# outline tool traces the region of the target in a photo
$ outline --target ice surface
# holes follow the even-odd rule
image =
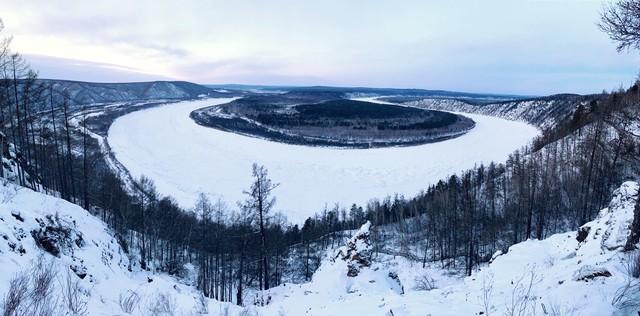
[[[190,111],[207,106],[229,102],[231,99],[209,99],[176,103],[132,113],[119,118],[110,127],[108,139],[117,159],[136,177],[143,174],[151,178],[161,193],[172,196],[184,207],[192,207],[199,192],[221,196],[231,205],[244,198],[242,192],[250,185],[251,165],[255,162],[265,165],[273,181],[281,184],[274,192],[277,196],[276,210],[280,210],[293,221],[299,223],[327,206],[331,208],[336,203],[348,207],[353,203],[364,204],[372,198],[380,198],[397,193],[412,196],[444,177],[472,167],[481,162],[504,161],[510,153],[529,142],[539,131],[531,125],[482,115],[465,114],[477,123],[475,128],[461,137],[441,142],[417,146],[368,149],[345,149],[301,146],[284,144],[222,131],[197,125],[189,117]]]

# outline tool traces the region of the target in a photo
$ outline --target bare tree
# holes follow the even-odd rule
[[[179,314],[178,309],[175,298],[171,294],[167,293],[158,293],[154,300],[150,302],[148,308],[150,315],[159,316],[170,316]]]
[[[24,305],[27,298],[28,293],[29,277],[27,273],[22,272],[17,274],[11,279],[9,283],[9,287],[7,293],[2,302],[2,316],[11,316],[16,314],[20,308],[20,307]]]
[[[139,294],[132,290],[130,290],[125,293],[121,293],[119,297],[119,305],[122,311],[127,314],[131,314],[138,306],[140,302],[141,298]]]
[[[81,285],[80,280],[76,275],[67,270],[63,278],[59,280],[62,303],[69,313],[75,316],[82,316],[88,314],[87,307],[87,301],[84,290]]]
[[[618,43],[617,50],[620,51],[627,49],[640,49],[640,1],[636,0],[618,0],[605,7],[601,14],[601,21],[598,25],[601,30],[606,33],[614,41]]]
[[[254,180],[249,190],[244,192],[248,197],[246,203],[249,208],[254,211],[257,216],[261,237],[261,248],[263,280],[263,289],[269,289],[269,279],[267,253],[267,246],[265,226],[266,216],[275,204],[276,198],[271,196],[271,192],[278,187],[278,184],[272,183],[268,176],[268,172],[266,168],[255,163],[252,165],[252,176]]]
[[[211,223],[213,208],[209,199],[204,193],[199,193],[194,210],[200,220],[201,228],[200,226],[201,239],[202,243],[208,243],[208,227]],[[210,290],[209,270],[208,263],[209,265],[208,254],[203,252],[200,256],[199,265],[200,270],[198,278],[198,287],[200,287],[204,295],[208,297],[211,295]]]
[[[494,277],[493,273],[489,272],[485,272],[482,276],[482,283],[481,302],[484,314],[489,316],[492,309],[493,290],[494,281]]]

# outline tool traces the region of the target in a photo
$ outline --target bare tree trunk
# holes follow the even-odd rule
[[[53,94],[53,88],[54,87],[50,86],[50,98],[51,114],[53,130],[53,134],[55,150],[57,169],[59,185],[60,195],[64,198],[66,194],[66,188],[65,183],[66,181],[63,176],[64,172],[63,171],[63,167],[61,163],[59,148],[57,128],[56,127],[56,122],[54,105]]]
[[[89,198],[88,189],[89,185],[88,178],[88,163],[87,140],[87,135],[88,131],[86,125],[87,116],[86,111],[86,106],[83,110],[83,119],[82,123],[83,131],[83,201],[83,205],[86,210],[89,210],[90,205],[89,202]]]
[[[73,166],[73,160],[71,144],[70,130],[68,114],[68,101],[65,95],[65,99],[63,105],[63,110],[65,124],[66,134],[67,153],[68,157],[67,156],[68,166],[69,170],[67,171],[70,177],[71,183],[70,182],[71,188],[72,199],[73,203],[76,203],[75,179],[74,175]]]

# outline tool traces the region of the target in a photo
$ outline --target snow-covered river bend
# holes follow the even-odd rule
[[[255,162],[266,166],[272,179],[281,185],[274,191],[277,197],[276,210],[280,211],[297,224],[325,207],[332,208],[337,202],[348,209],[353,202],[362,205],[372,198],[380,198],[397,193],[410,197],[441,179],[483,162],[504,161],[511,152],[527,143],[540,132],[532,125],[481,115],[463,114],[476,122],[476,127],[463,136],[446,141],[417,146],[368,149],[347,149],[312,147],[284,144],[235,134],[197,125],[189,116],[191,111],[207,106],[229,102],[231,99],[209,99],[174,103],[125,115],[115,120],[109,130],[108,140],[116,157],[136,178],[143,174],[152,179],[160,193],[174,197],[181,206],[191,208],[200,191],[220,198],[233,208],[237,201],[244,200],[243,191],[251,184],[251,165]]]

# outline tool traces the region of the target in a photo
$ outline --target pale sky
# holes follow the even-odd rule
[[[14,36],[13,49],[25,55],[42,78],[52,78],[106,82],[176,79],[202,83],[229,83],[291,85],[334,85],[441,89],[458,91],[539,95],[568,92],[591,93],[627,86],[634,81],[640,69],[640,52],[616,53],[614,44],[596,26],[603,2],[598,0],[459,0],[385,1],[369,0],[215,1],[211,0],[153,1],[120,0],[100,1],[0,0],[0,16],[6,25],[5,34]]]

